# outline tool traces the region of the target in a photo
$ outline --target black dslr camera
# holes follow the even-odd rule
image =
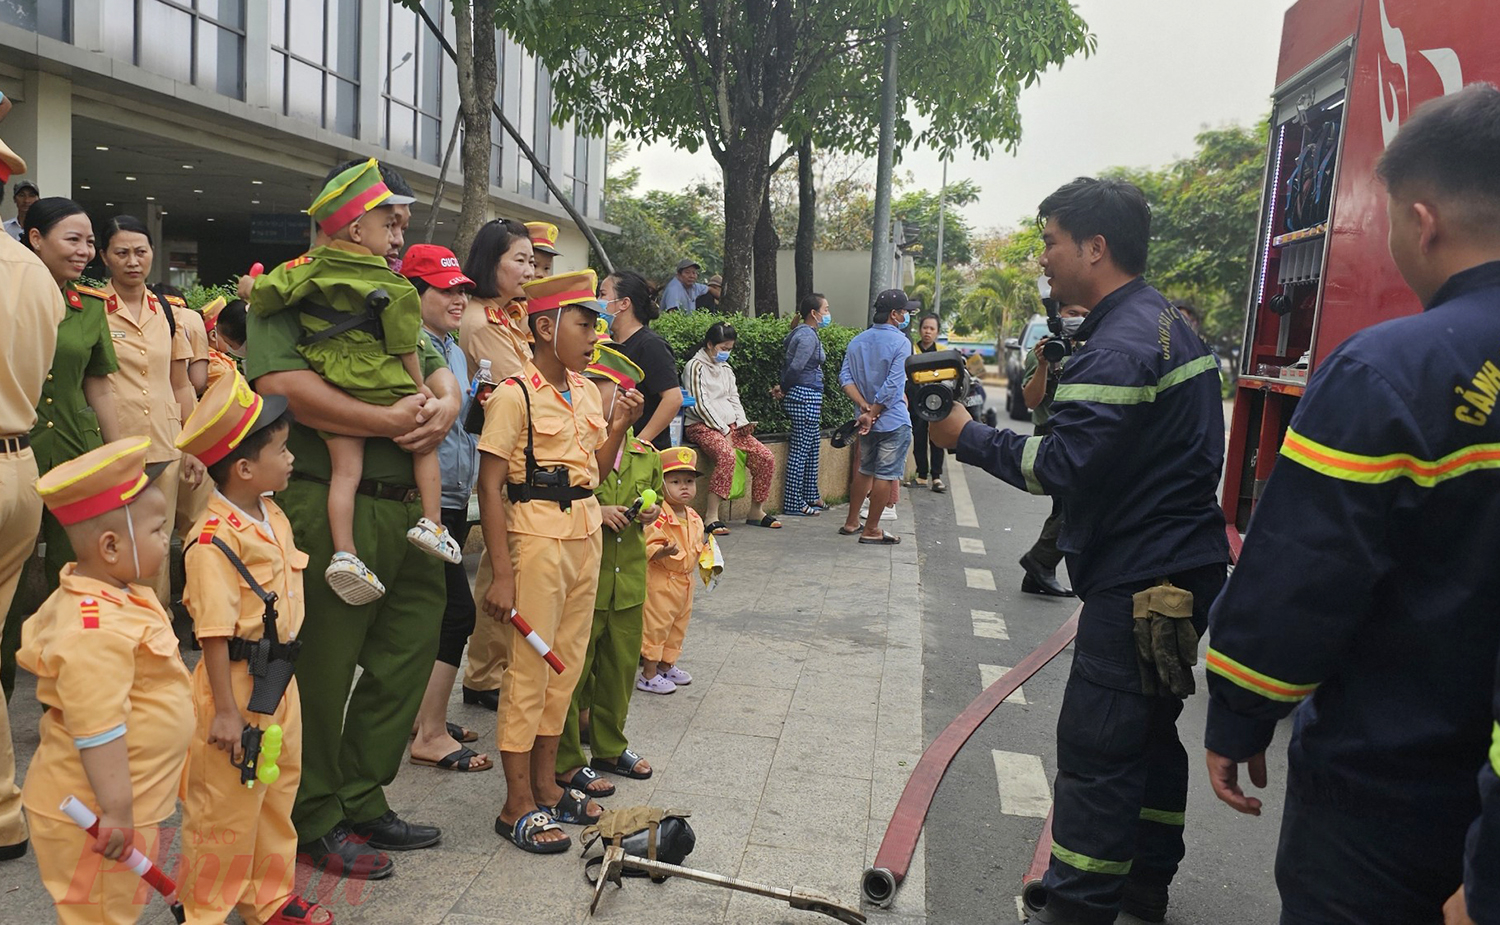
[[[915,353],[906,359],[905,368],[912,390],[912,409],[922,420],[936,422],[946,418],[955,402],[964,403],[969,398],[973,384],[963,355],[956,350],[949,349],[927,353]]]
[[[1042,345],[1041,356],[1051,364],[1055,365],[1074,352],[1074,341],[1066,332],[1060,314],[1060,305],[1057,300],[1048,297],[1042,300],[1047,315],[1047,323],[1051,338]]]

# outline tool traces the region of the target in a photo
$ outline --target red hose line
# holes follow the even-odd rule
[[[897,888],[906,876],[931,802],[949,766],[959,750],[997,707],[1073,641],[1082,607],[1081,607],[1038,648],[1030,653],[975,699],[925,750],[901,795],[872,867],[865,872],[862,889],[867,900],[881,907],[889,906]]]

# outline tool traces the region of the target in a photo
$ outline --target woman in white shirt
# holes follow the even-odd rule
[[[701,348],[687,361],[682,378],[684,390],[695,398],[696,404],[689,409],[685,438],[696,445],[713,463],[704,515],[707,531],[716,535],[729,534],[729,529],[719,516],[719,504],[731,494],[736,449],[745,451],[752,505],[747,521],[748,525],[779,529],[781,522],[764,511],[774,471],[774,460],[770,451],[753,436],[756,423],[748,420],[741,403],[734,372],[728,363],[736,340],[736,331],[728,322],[717,322],[708,328]]]

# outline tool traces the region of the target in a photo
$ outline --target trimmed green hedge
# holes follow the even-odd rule
[[[730,363],[734,369],[742,403],[749,418],[758,422],[758,432],[766,434],[787,433],[790,428],[790,421],[780,402],[770,395],[769,389],[778,383],[784,357],[783,342],[790,330],[790,320],[766,316],[759,317],[725,316],[700,311],[689,314],[670,312],[653,322],[651,326],[667,340],[677,358],[679,373],[689,357],[696,351],[708,327],[716,321],[728,321],[736,329],[737,339]],[[818,331],[826,353],[822,425],[824,429],[836,428],[855,416],[853,405],[838,387],[838,376],[848,343],[858,333],[855,329],[834,324]]]

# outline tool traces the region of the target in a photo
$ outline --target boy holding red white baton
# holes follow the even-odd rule
[[[57,466],[36,481],[38,494],[67,532],[77,560],[62,568],[59,587],[24,626],[17,663],[37,676],[37,699],[47,708],[40,724],[40,741],[21,792],[40,874],[62,924],[127,925],[138,920],[148,896],[135,869],[116,863],[138,848],[147,859],[158,853],[158,825],[173,813],[192,730],[193,711],[188,675],[171,622],[147,583],[167,556],[172,518],[164,494],[150,482],[166,465],[145,466],[149,437],[119,439]],[[61,807],[72,796],[98,818],[97,835],[83,831]]]
[[[558,745],[587,644],[601,558],[601,512],[594,494],[603,467],[612,468],[626,431],[640,411],[642,399],[635,390],[620,393],[607,422],[598,389],[579,374],[594,360],[598,311],[592,270],[535,280],[525,286],[534,357],[518,377],[501,384],[486,402],[478,489],[482,528],[495,578],[480,605],[486,617],[508,622],[517,611],[566,668],[559,674],[530,648],[517,629],[506,635],[499,700],[497,741],[507,786],[506,801],[495,823],[496,832],[528,853],[566,852],[572,841],[556,823],[589,824],[601,811],[582,791],[561,788],[554,779]]]

